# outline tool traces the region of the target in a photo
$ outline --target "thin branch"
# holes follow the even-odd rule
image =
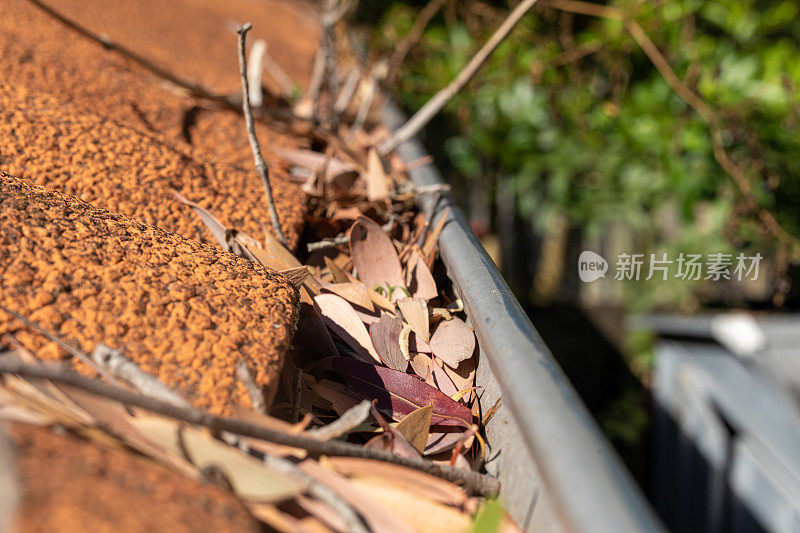
[[[388,452],[371,449],[343,441],[321,441],[302,435],[288,434],[267,427],[256,425],[240,420],[216,416],[196,408],[185,408],[142,395],[136,392],[84,377],[66,368],[54,365],[27,365],[18,361],[0,360],[0,373],[15,374],[23,377],[44,379],[79,388],[87,392],[192,424],[206,427],[216,431],[222,431],[263,440],[286,446],[305,449],[312,454],[361,458],[387,462],[421,471],[461,485],[467,492],[478,495],[487,496],[498,494],[499,486],[498,480],[477,472],[462,470],[440,465],[421,458],[400,457]]]
[[[418,133],[473,77],[512,30],[523,16],[536,4],[537,0],[522,0],[504,21],[491,37],[461,71],[451,83],[437,93],[416,113],[388,139],[379,145],[379,153],[384,156]]]
[[[280,66],[278,63],[276,63],[265,48],[264,56],[263,58],[264,68],[273,79],[280,85],[285,97],[287,100],[293,98],[295,93],[296,84]]]
[[[319,241],[306,244],[308,252],[330,248],[341,245],[347,244],[349,241],[349,235],[343,234],[333,238],[323,239]],[[382,226],[382,229],[387,232],[391,230],[396,220],[396,215],[391,215],[389,220]]]
[[[149,397],[156,398],[162,401],[183,407],[189,407],[188,402],[156,377],[140,369],[136,363],[126,357],[119,351],[111,348],[102,343],[97,345],[91,356],[93,361],[112,375],[129,383],[141,393]]]
[[[216,94],[199,84],[188,81],[155,64],[142,56],[112,41],[108,37],[95,33],[63,15],[39,0],[28,0],[33,4],[52,17],[84,36],[100,44],[104,47],[118,53],[159,77],[177,86],[187,90],[193,96],[203,98],[223,105],[230,108],[238,108],[239,104],[230,96]]]
[[[399,43],[390,59],[388,73],[385,80],[386,86],[392,86],[396,80],[406,56],[420,40],[427,26],[431,20],[446,2],[446,0],[430,0],[426,6],[420,11],[407,36]]]
[[[249,86],[247,74],[247,63],[245,50],[246,34],[252,28],[252,24],[247,23],[238,27],[238,45],[239,67],[242,86],[243,110],[248,137],[253,154],[256,168],[265,188],[267,203],[272,227],[280,243],[287,247],[287,240],[283,232],[278,215],[273,196],[271,184],[269,178],[269,170],[262,156],[255,131],[253,113],[249,98]]]
[[[355,119],[345,140],[349,144],[354,140],[357,134],[362,128],[367,118],[378,89],[381,80],[385,74],[387,66],[385,60],[379,59],[372,68],[369,77],[369,86],[360,106]]]
[[[263,414],[267,413],[267,403],[262,389],[256,382],[248,365],[244,359],[240,359],[236,366],[237,376],[247,390],[254,411]]]

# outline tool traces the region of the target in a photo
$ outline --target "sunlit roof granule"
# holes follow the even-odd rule
[[[266,387],[277,382],[283,356],[290,343],[298,298],[297,291],[283,276],[234,255],[52,191],[15,178],[4,177],[0,181],[0,302],[90,353],[99,342],[120,350],[146,371],[186,394],[196,405],[220,413],[230,413],[235,405],[250,405],[246,390],[237,378],[236,363],[244,358],[259,385]],[[46,360],[67,359],[66,353],[0,310],[0,336],[12,332],[24,346]],[[89,369],[79,362],[76,367],[88,373]]]
[[[176,148],[159,135],[144,133],[57,101],[49,96],[0,82],[0,170],[80,198],[100,207],[104,207],[187,237],[213,240],[192,209],[177,202],[172,194],[173,190],[209,209],[223,224],[261,239],[265,233],[262,224],[270,225],[263,185],[255,170],[246,171],[230,165],[195,159],[192,148]],[[295,187],[277,181],[274,191],[279,216],[286,233],[296,238],[303,219],[304,195]]]

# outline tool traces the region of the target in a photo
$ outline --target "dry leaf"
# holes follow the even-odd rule
[[[442,366],[444,371],[445,371],[459,391],[473,387],[475,383],[475,357],[471,357],[464,360],[455,368],[452,368],[447,365]]]
[[[411,413],[402,419],[397,425],[395,429],[404,435],[408,441],[419,453],[423,453],[430,431],[430,426],[432,411],[432,406],[424,406]]]
[[[412,352],[410,355],[410,363],[415,373],[427,383],[432,386],[436,387],[432,374],[432,368],[433,363],[431,358],[424,353],[418,352]]]
[[[428,310],[425,300],[414,298],[407,298],[396,301],[396,303],[402,314],[404,319],[411,327],[414,333],[426,342],[430,341],[430,330]]]
[[[364,360],[370,362],[374,361],[380,363],[380,358],[374,348],[368,332],[363,323],[350,304],[342,298],[334,294],[320,294],[314,297],[314,301],[318,305],[323,319],[328,328],[351,348]]]
[[[146,415],[141,415],[130,419],[131,423],[150,439],[178,455],[185,455],[189,461],[199,469],[213,466],[223,471],[234,490],[239,497],[250,500],[269,503],[281,501],[295,496],[304,490],[303,484],[291,477],[267,467],[260,461],[235,448],[214,439],[206,433],[175,421]]]
[[[458,389],[451,379],[443,369],[441,364],[434,356],[431,369],[436,387],[445,394],[452,397],[456,393],[458,392]]]
[[[329,457],[325,459],[340,473],[352,478],[373,477],[387,480],[396,485],[416,491],[425,497],[438,502],[455,507],[462,507],[467,500],[467,494],[463,489],[455,484],[425,473],[389,463],[360,458],[342,457]]]
[[[421,532],[439,533],[445,531],[468,531],[471,523],[470,516],[464,512],[431,500],[424,495],[394,484],[390,480],[373,477],[354,478],[353,483],[400,517],[416,531]]]
[[[325,181],[330,182],[346,174],[356,174],[359,169],[354,165],[343,161],[335,157],[331,157],[325,166],[326,160],[326,155],[322,153],[308,150],[296,149],[284,149],[278,148],[276,151],[282,158],[292,165],[304,168],[314,173],[319,173],[325,167]]]
[[[330,272],[334,283],[345,283],[350,281],[345,272],[332,260],[328,257],[324,255],[324,261],[326,266]]]
[[[430,340],[430,344],[433,354],[440,359],[446,364],[452,368],[458,367],[460,362],[472,357],[476,344],[474,332],[465,322],[458,318],[453,319],[439,323]]]
[[[303,284],[306,279],[311,274],[306,266],[302,266],[300,267],[293,268],[277,271],[281,274],[288,278],[292,285],[298,288]]]
[[[367,187],[367,197],[370,202],[378,201],[382,201],[387,199],[389,195],[388,182],[388,178],[385,173],[383,164],[379,156],[376,149],[370,149],[367,158],[367,171],[365,175]]]
[[[377,223],[365,217],[360,217],[349,230],[349,238],[351,254],[357,273],[357,277],[369,287],[373,288],[377,286],[404,287],[404,279],[401,266],[397,252],[391,240]]]
[[[308,459],[297,465],[301,470],[334,491],[364,518],[370,530],[377,533],[414,533],[412,529],[401,520],[390,510],[373,499],[370,494],[360,489],[347,479],[334,471],[324,467],[314,461]]]
[[[438,297],[438,290],[432,274],[416,247],[411,250],[406,265],[407,286],[413,298],[428,300]]]
[[[438,241],[449,214],[449,207],[445,209],[445,210],[439,221],[433,231],[429,232],[422,248],[422,255],[428,267],[432,268]]]
[[[342,384],[325,379],[323,379],[318,382],[309,385],[312,391],[328,402],[329,402],[333,410],[340,416],[344,415],[348,411],[359,404],[360,400],[348,392]]]
[[[408,367],[408,361],[403,355],[399,341],[400,334],[403,328],[403,322],[398,318],[385,314],[378,321],[370,325],[369,333],[374,347],[384,364],[393,369],[398,371],[405,372]]]
[[[361,282],[347,282],[345,283],[335,283],[322,286],[322,290],[336,294],[349,302],[365,309],[371,313],[375,311],[373,303],[369,293],[369,289]]]
[[[189,200],[175,190],[172,194],[182,203],[192,208],[200,217],[202,221],[211,232],[213,236],[217,241],[223,250],[229,251],[228,238],[228,228],[221,223],[211,212],[202,207],[198,204]]]

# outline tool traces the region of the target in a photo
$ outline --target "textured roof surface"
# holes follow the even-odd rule
[[[22,500],[17,516],[17,527],[20,532],[136,532],[149,533],[155,531],[260,531],[259,527],[233,495],[216,486],[199,484],[135,454],[68,435],[58,435],[44,428],[16,425],[10,427],[10,435],[16,449],[17,465]]]
[[[250,405],[246,390],[236,375],[236,363],[244,358],[258,383],[264,387],[276,382],[296,318],[297,292],[283,276],[234,255],[90,205],[82,201],[29,184],[22,180],[7,177],[0,179],[0,271],[2,275],[1,303],[91,352],[99,342],[121,350],[147,372],[157,375],[166,383],[186,393],[195,404],[222,413],[230,412],[235,404]],[[42,358],[53,360],[67,356],[62,350],[0,311],[0,334],[14,332],[19,341]]]
[[[159,133],[178,149],[189,142],[195,147],[194,157],[234,163],[256,176],[241,114],[187,96],[183,90],[169,85],[133,62],[70,29],[26,0],[3,0],[0,22],[0,80],[40,93],[51,94],[59,103],[70,103],[87,111],[142,131]],[[232,2],[196,0],[116,2],[111,10],[107,2],[96,0],[72,2],[54,0],[47,3],[83,25],[120,41],[154,62],[185,78],[231,94],[240,95],[235,33],[230,30],[233,20],[252,20],[254,27],[249,42],[262,37],[268,41],[270,54],[289,74],[296,83],[306,83],[314,56],[317,30],[312,16],[305,16],[302,2],[236,0]],[[284,125],[260,122],[256,125],[262,150],[274,176],[282,178],[284,163],[274,155],[274,148],[298,146],[298,139],[287,133]],[[296,187],[276,179],[273,187],[293,198],[299,209],[304,203]],[[287,236],[292,237],[300,228],[288,227]]]
[[[211,234],[206,230],[193,210],[177,202],[172,193],[173,189],[209,209],[224,225],[244,231],[259,240],[263,235],[263,224],[270,225],[262,182],[254,171],[246,171],[228,164],[206,161],[188,145],[173,145],[157,134],[146,133],[114,122],[70,105],[60,103],[52,97],[0,82],[0,159],[6,172],[78,197],[98,206],[107,208],[191,238],[203,237],[212,242]],[[282,224],[292,239],[296,239],[303,219],[304,195],[294,186],[275,187],[274,194]]]

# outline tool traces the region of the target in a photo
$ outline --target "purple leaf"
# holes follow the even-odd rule
[[[451,398],[412,375],[387,368],[377,366],[354,359],[338,357],[332,357],[321,360],[318,366],[323,369],[329,369],[343,376],[350,391],[362,398],[376,401],[378,409],[394,419],[398,420],[423,406],[430,405],[433,409],[431,424],[438,425],[469,427],[472,423],[472,414],[469,408]]]

